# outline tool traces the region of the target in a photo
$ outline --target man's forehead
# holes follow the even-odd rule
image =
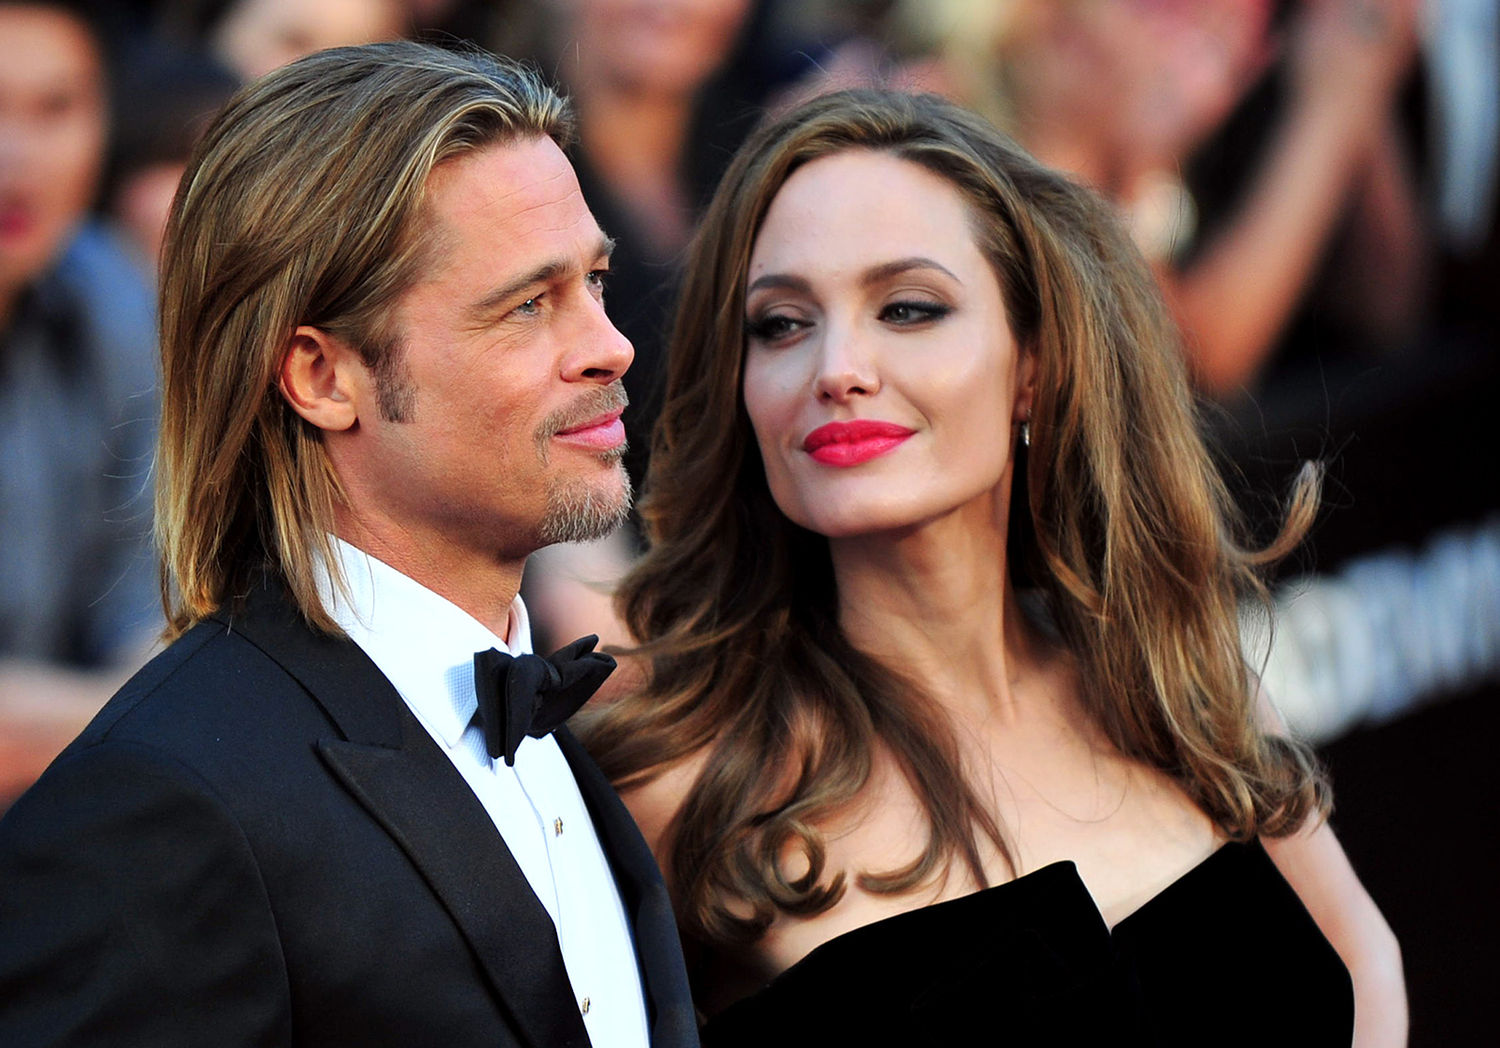
[[[503,231],[507,243],[545,242],[555,250],[561,237],[576,243],[577,249],[590,253],[605,237],[589,210],[570,162],[550,138],[534,138],[488,146],[447,160],[435,167],[428,180],[423,208],[426,227],[451,250]]]
[[[564,153],[550,138],[539,136],[488,145],[448,158],[434,167],[427,180],[425,196],[430,208],[439,213],[472,211],[483,208],[495,208],[497,214],[520,213],[535,207],[563,201],[581,192],[576,174]]]
[[[418,265],[413,289],[426,287],[420,299],[441,309],[457,308],[471,322],[486,322],[541,286],[577,279],[609,257],[612,244],[590,212],[566,155],[549,139],[538,138],[489,146],[449,159],[434,169],[426,187],[418,235],[424,260]]]

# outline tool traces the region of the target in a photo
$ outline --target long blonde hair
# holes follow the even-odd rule
[[[340,487],[316,429],[293,411],[277,390],[276,373],[296,327],[307,323],[355,345],[376,377],[380,411],[398,421],[409,408],[398,334],[388,320],[397,297],[409,286],[429,249],[421,209],[427,178],[438,163],[471,150],[524,138],[547,136],[566,146],[573,130],[567,105],[531,71],[481,52],[457,53],[400,41],[324,51],[276,71],[240,92],[210,126],[188,166],[168,221],[160,294],[163,412],[159,442],[156,520],[169,639],[246,589],[253,574],[266,570],[280,577],[308,622],[336,632],[319,596],[313,568],[318,559],[335,568],[328,546]]]
[[[1043,596],[1059,636],[1076,661],[1086,708],[1122,754],[1166,771],[1231,838],[1288,833],[1327,804],[1325,787],[1307,750],[1259,728],[1237,629],[1238,598],[1261,590],[1254,568],[1285,551],[1306,527],[1315,502],[1316,476],[1303,473],[1282,535],[1269,551],[1249,552],[1235,539],[1225,491],[1199,438],[1178,344],[1150,274],[1106,208],[1094,195],[1042,166],[980,118],[934,97],[857,90],[815,99],[758,132],[726,173],[693,249],[670,353],[667,390],[642,506],[652,548],[622,586],[618,602],[653,670],[644,690],[603,709],[585,725],[587,741],[604,769],[621,787],[640,784],[691,753],[707,757],[670,829],[668,866],[687,933],[718,942],[755,938],[778,913],[807,914],[832,906],[845,888],[842,873],[826,878],[820,822],[852,802],[868,780],[877,747],[893,755],[929,817],[927,846],[907,868],[858,874],[868,891],[907,891],[958,861],[984,884],[977,838],[987,837],[1008,857],[1001,829],[962,776],[952,729],[916,686],[852,647],[837,624],[835,587],[826,540],[788,522],[772,501],[741,399],[746,274],[755,237],[770,202],[792,171],[813,159],[849,149],[884,150],[949,179],[971,206],[977,242],[995,268],[1015,334],[1038,361],[1023,497],[1012,499],[1011,564]]]

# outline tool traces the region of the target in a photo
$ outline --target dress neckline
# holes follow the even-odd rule
[[[1070,892],[1085,899],[1104,934],[1112,939],[1144,913],[1157,911],[1169,904],[1172,897],[1216,868],[1237,858],[1254,860],[1257,855],[1270,859],[1258,839],[1244,842],[1230,840],[1219,846],[1111,927],[1107,923],[1072,860],[1061,860],[1050,863],[1007,881],[982,888],[970,893],[887,916],[838,934],[815,947],[798,960],[771,978],[766,985],[773,985],[800,969],[812,965],[820,954],[831,953],[844,949],[850,941],[883,935],[891,927],[921,920],[933,911],[951,912],[988,903],[1002,894],[1016,894],[1035,889]]]
[[[790,1048],[838,1043],[902,1046],[992,1043],[1001,1028],[1007,1041],[1019,1044],[1107,1044],[1166,1048],[1202,1044],[1207,1030],[1216,1044],[1261,1046],[1285,1037],[1285,1014],[1300,1014],[1298,1044],[1347,1046],[1353,1030],[1353,992],[1347,969],[1258,839],[1217,847],[1109,929],[1072,861],[1054,862],[1003,883],[875,921],[823,943],[774,978],[716,1013],[703,1028],[703,1044],[731,1048],[778,1044]],[[1293,1010],[1239,1006],[1269,994]]]

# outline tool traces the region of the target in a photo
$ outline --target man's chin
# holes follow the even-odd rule
[[[612,456],[613,469],[608,477],[556,481],[549,492],[547,509],[539,527],[539,536],[543,545],[567,542],[591,541],[605,537],[617,529],[628,517],[632,502],[632,492],[628,475],[619,463],[624,449],[613,449],[604,455]]]

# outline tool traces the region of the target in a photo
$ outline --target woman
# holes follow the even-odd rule
[[[1315,482],[1302,477],[1282,539],[1259,555],[1233,543],[1222,490],[1196,436],[1181,360],[1149,273],[1096,198],[1037,164],[982,120],[936,98],[852,91],[813,100],[756,134],[728,170],[690,258],[643,513],[654,545],[621,589],[621,606],[650,666],[640,690],[596,714],[587,738],[657,849],[693,948],[708,1043],[958,1043],[1003,1035],[1018,1043],[1262,1043],[1296,1014],[1309,1043],[1349,1043],[1352,972],[1363,1043],[1399,1043],[1405,1023],[1396,946],[1323,821],[1329,798],[1307,751],[1271,730],[1239,650],[1235,610],[1258,562],[1282,553],[1307,526]]]

